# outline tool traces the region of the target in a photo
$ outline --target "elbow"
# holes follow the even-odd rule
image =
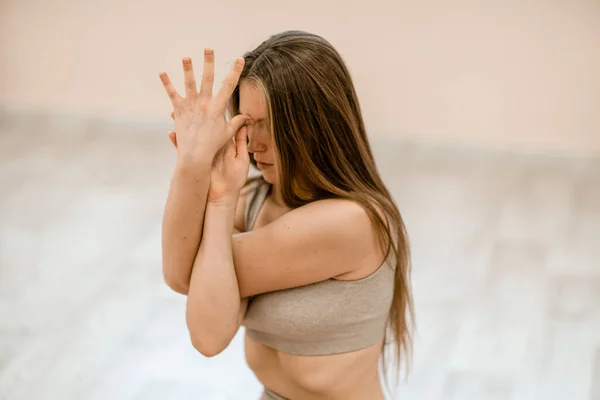
[[[205,357],[213,357],[221,353],[226,347],[219,343],[214,341],[208,340],[199,336],[200,335],[195,335],[190,332],[190,336],[191,342],[194,348]]]
[[[178,293],[183,295],[187,295],[189,291],[189,284],[184,284],[180,282],[165,279],[165,282],[170,289]]]
[[[193,314],[189,306],[189,296],[188,299],[188,307],[186,311],[186,323],[188,330],[191,343],[194,348],[205,357],[213,357],[219,354],[227,348],[235,333],[229,326],[223,325],[222,321],[211,319],[199,318],[198,314]]]
[[[180,294],[187,295],[189,291],[189,281],[187,281],[178,277],[173,276],[164,269],[163,270],[163,277],[164,281],[170,289]]]

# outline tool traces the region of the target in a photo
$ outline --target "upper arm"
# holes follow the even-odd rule
[[[371,221],[366,211],[358,204],[349,200],[329,199],[314,202],[288,212],[270,224],[245,233],[234,235],[232,244],[234,261],[241,297],[246,297],[261,293],[301,286],[320,281],[358,270],[366,264],[373,268],[372,261],[380,256]]]

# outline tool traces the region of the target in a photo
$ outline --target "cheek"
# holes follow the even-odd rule
[[[262,172],[264,180],[271,184],[277,184],[278,182],[278,174],[275,166],[273,166]]]
[[[268,139],[264,141],[267,147],[267,151],[273,155],[274,152],[274,148],[273,141]]]

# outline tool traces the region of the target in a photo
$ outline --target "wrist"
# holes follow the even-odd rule
[[[205,232],[215,232],[222,229],[226,231],[229,234],[233,233],[235,217],[236,205],[229,202],[216,202],[208,201],[206,207],[206,211],[204,225]]]
[[[212,150],[211,146],[199,146],[199,148],[193,150],[193,151],[181,149],[178,149],[177,154],[177,163],[183,165],[196,165],[200,164],[212,166],[213,161],[217,152]]]
[[[176,162],[176,168],[186,171],[206,171],[211,172],[214,156],[215,155],[208,152],[204,152],[199,154],[193,154],[179,153],[178,151]]]
[[[211,200],[209,198],[206,205],[216,209],[223,210],[231,210],[235,211],[237,204],[239,193],[234,193],[232,194],[217,200]]]

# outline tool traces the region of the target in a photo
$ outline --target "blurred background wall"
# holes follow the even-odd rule
[[[165,134],[172,125],[170,103],[157,75],[166,70],[178,88],[183,89],[181,58],[190,55],[200,73],[203,47],[215,48],[217,80],[221,82],[233,60],[278,31],[297,29],[321,34],[339,50],[352,73],[381,175],[402,212],[410,236],[417,324],[413,375],[391,399],[432,400],[600,400],[600,65],[600,0],[415,0],[277,1],[0,0],[0,345],[0,399],[191,400],[256,399],[262,387],[244,362],[242,329],[225,352],[208,360],[192,348],[185,322],[185,298],[167,289],[161,274],[161,218],[176,156]]]
[[[94,117],[139,122],[167,121],[171,107],[158,78],[159,71],[167,71],[182,90],[181,57],[190,55],[200,71],[203,47],[212,47],[216,50],[217,74],[221,80],[232,61],[276,32],[291,29],[311,31],[328,39],[342,54],[353,75],[371,137],[467,146],[579,155],[600,155],[600,2],[596,0],[505,1],[443,0],[407,1],[374,0],[316,1],[216,1],[196,0],[148,1],[124,0],[86,1],[64,0],[60,1],[4,0],[0,3],[0,107],[5,110]]]

